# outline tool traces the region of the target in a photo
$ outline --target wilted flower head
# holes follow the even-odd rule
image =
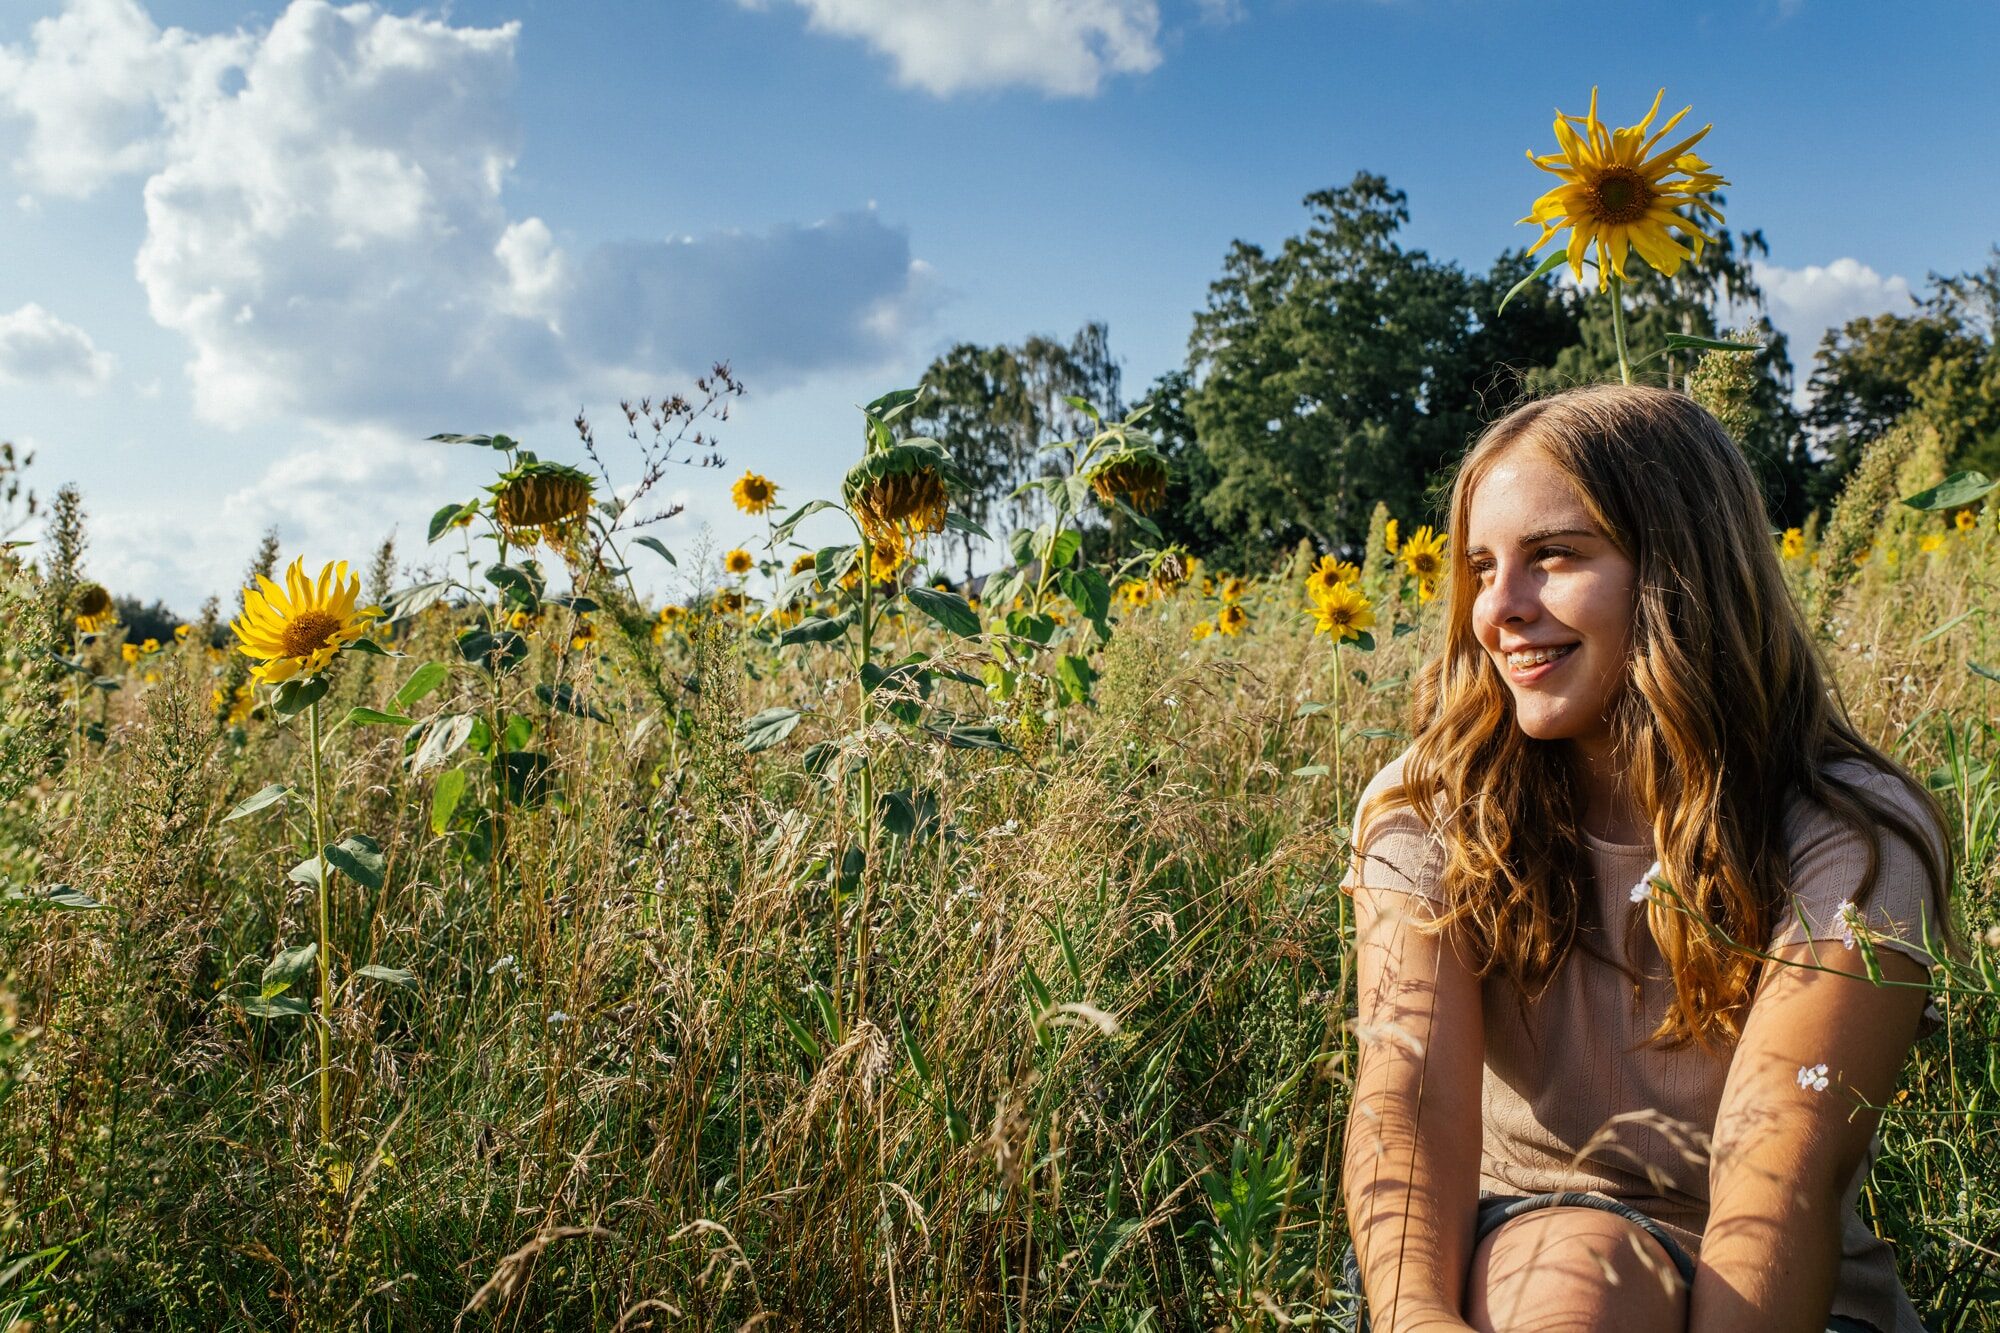
[[[842,486],[843,497],[871,543],[904,532],[920,535],[944,530],[950,488],[961,487],[964,481],[943,445],[927,438],[911,438],[873,449],[847,473]]]
[[[1165,457],[1148,444],[1128,442],[1115,448],[1093,463],[1086,472],[1086,479],[1103,502],[1110,505],[1121,494],[1133,508],[1143,512],[1157,508],[1164,503],[1170,470]]]
[[[492,487],[495,517],[508,541],[526,546],[541,540],[558,549],[570,548],[581,534],[595,494],[591,476],[572,466],[529,458],[503,474]]]
[[[94,582],[86,582],[77,587],[73,595],[73,615],[76,626],[85,633],[101,632],[116,622],[116,612],[112,597],[102,585]]]

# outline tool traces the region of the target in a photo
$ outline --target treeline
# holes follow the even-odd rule
[[[929,366],[920,429],[947,444],[975,483],[967,510],[989,528],[1032,525],[1039,492],[1014,498],[1018,485],[1055,467],[1045,447],[1085,429],[1077,398],[1119,415],[1138,402],[1153,404],[1147,423],[1174,464],[1174,484],[1158,521],[1165,538],[1214,563],[1253,569],[1304,538],[1323,551],[1354,551],[1379,500],[1413,522],[1433,517],[1449,468],[1480,428],[1526,396],[1617,376],[1610,306],[1600,295],[1549,282],[1533,283],[1499,309],[1503,297],[1535,267],[1520,248],[1502,253],[1482,275],[1399,244],[1409,217],[1405,195],[1381,177],[1361,172],[1347,185],[1307,196],[1307,226],[1273,251],[1238,240],[1192,321],[1187,362],[1128,399],[1104,324],[1090,324],[1068,341],[1036,336],[1014,346],[957,345]],[[1727,375],[1727,420],[1764,485],[1774,527],[1795,526],[1832,499],[1863,447],[1906,413],[1922,413],[1939,428],[1954,467],[2000,472],[2000,357],[1993,352],[2000,315],[2000,249],[1982,272],[1931,279],[1931,294],[1912,311],[1853,321],[1822,339],[1803,412],[1794,408],[1794,369],[1785,338],[1774,329],[1752,264],[1769,251],[1762,232],[1728,230],[1670,279],[1640,264],[1627,291],[1628,327],[1634,351],[1662,347],[1669,331],[1716,338],[1733,330],[1763,345],[1749,373]],[[1686,388],[1691,365],[1682,353],[1649,359],[1637,374],[1644,382]],[[1119,543],[1125,534],[1099,530],[1092,541]],[[968,538],[963,553],[969,576],[976,548]]]

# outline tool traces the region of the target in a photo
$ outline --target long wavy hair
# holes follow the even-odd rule
[[[1881,862],[1878,826],[1886,824],[1918,849],[1930,878],[1940,930],[1948,932],[1949,865],[1940,865],[1930,838],[1864,789],[1825,771],[1840,759],[1858,759],[1905,781],[1943,830],[1951,827],[1937,798],[1852,726],[1781,572],[1760,490],[1742,453],[1715,418],[1687,396],[1648,387],[1603,385],[1570,390],[1521,405],[1488,427],[1460,461],[1450,492],[1451,563],[1443,650],[1421,667],[1413,696],[1413,746],[1383,808],[1412,807],[1446,846],[1439,929],[1454,931],[1482,976],[1503,974],[1523,997],[1541,990],[1568,956],[1585,924],[1588,857],[1578,829],[1583,794],[1564,743],[1531,739],[1516,725],[1511,691],[1473,632],[1476,583],[1462,550],[1471,496],[1499,459],[1516,447],[1538,446],[1568,478],[1597,525],[1637,568],[1627,677],[1609,720],[1633,800],[1650,815],[1661,873],[1683,904],[1721,933],[1656,898],[1644,917],[1673,980],[1673,1001],[1651,1040],[1667,1047],[1734,1043],[1757,980],[1759,960],[1729,942],[1763,949],[1789,899],[1790,865],[1780,821],[1790,799],[1801,794],[1865,835],[1869,865],[1855,902],[1873,892]]]

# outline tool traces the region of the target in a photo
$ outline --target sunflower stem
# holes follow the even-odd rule
[[[316,699],[308,708],[310,763],[313,793],[312,820],[317,888],[318,948],[317,953],[320,1007],[318,1028],[320,1059],[319,1079],[321,1140],[323,1148],[330,1142],[332,1129],[330,940],[324,797],[322,774],[322,740],[319,703]]]
[[[1621,382],[1626,385],[1632,384],[1632,371],[1627,339],[1622,297],[1623,281],[1614,274],[1609,276],[1607,284],[1612,304],[1613,328]]]
[[[869,885],[871,881],[868,862],[874,850],[875,802],[871,730],[874,717],[872,694],[866,675],[872,656],[873,620],[873,542],[864,532],[861,542],[860,612],[857,678],[862,744],[860,832],[863,858],[857,919],[855,955],[855,1011],[858,1015],[865,1003],[869,946],[867,931]],[[844,1033],[837,988],[835,994],[837,1037]]]

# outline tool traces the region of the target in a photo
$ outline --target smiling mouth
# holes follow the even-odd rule
[[[1517,682],[1529,682],[1539,679],[1573,654],[1579,645],[1571,644],[1549,651],[1547,656],[1538,654],[1523,661],[1510,654],[1507,660],[1507,674]]]

